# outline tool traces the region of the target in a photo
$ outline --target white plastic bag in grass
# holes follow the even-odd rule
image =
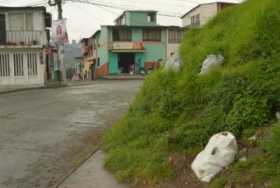
[[[238,148],[235,136],[232,133],[228,132],[223,132],[218,134],[217,134],[212,137],[211,138],[208,143],[204,150],[200,153],[198,155],[194,161],[193,160],[192,166],[191,166],[196,175],[201,181],[209,183],[221,170],[229,165],[233,162],[238,151]]]
[[[176,71],[176,72],[180,70],[181,62],[181,61],[180,57],[179,52],[175,52],[171,57],[167,59],[164,69],[168,71],[171,70]]]
[[[200,74],[205,74],[209,72],[209,71],[212,67],[222,65],[224,62],[224,57],[221,55],[214,55],[212,54],[208,56],[207,57],[204,61],[202,66]]]

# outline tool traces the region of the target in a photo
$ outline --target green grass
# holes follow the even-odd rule
[[[179,73],[162,71],[158,71],[147,77],[143,87],[127,113],[120,122],[105,135],[105,148],[107,152],[106,167],[115,173],[120,180],[132,182],[154,184],[174,177],[175,173],[168,162],[168,158],[172,152],[178,152],[185,153],[204,146],[212,135],[221,131],[232,131],[239,139],[248,133],[266,126],[271,126],[269,122],[274,119],[275,112],[280,109],[280,4],[278,0],[249,0],[241,5],[225,10],[202,29],[192,29],[187,32],[181,48],[181,54],[183,61],[183,67]],[[226,60],[224,66],[213,70],[207,75],[198,76],[203,60],[210,54],[222,54]],[[273,156],[270,161],[275,158],[280,159],[279,149],[271,147],[269,156]],[[217,188],[225,183],[225,178],[221,178],[216,181]],[[254,177],[254,170],[249,171],[244,168],[235,171],[247,171]],[[277,181],[271,179],[272,184],[279,185]],[[275,145],[280,144],[280,139],[275,140]],[[258,163],[253,161],[252,168]]]

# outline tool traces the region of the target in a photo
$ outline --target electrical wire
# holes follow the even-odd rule
[[[109,8],[122,10],[124,11],[129,9],[134,10],[138,8],[134,7],[130,7],[118,6],[116,5],[103,3],[99,2],[95,2],[87,0],[66,0],[66,2],[82,3],[86,4],[90,4],[90,5],[102,7]],[[159,12],[158,15],[169,17],[180,17],[180,15],[174,15],[166,13]]]

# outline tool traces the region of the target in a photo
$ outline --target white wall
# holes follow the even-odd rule
[[[200,26],[202,26],[204,25],[219,12],[218,11],[217,3],[209,3],[211,4],[206,4],[200,5],[200,6],[189,13],[184,17],[182,18],[183,26],[183,27],[190,26],[191,24],[191,17],[196,15],[199,14],[200,14]]]

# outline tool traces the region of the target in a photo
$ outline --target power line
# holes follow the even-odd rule
[[[129,9],[135,9],[135,7],[128,7],[120,6],[109,4],[97,2],[93,2],[88,0],[67,0],[65,1],[77,3],[90,4],[90,5],[102,7],[115,9],[124,10],[122,11]],[[180,15],[174,15],[163,13],[158,13],[158,15],[169,17],[180,17]]]

